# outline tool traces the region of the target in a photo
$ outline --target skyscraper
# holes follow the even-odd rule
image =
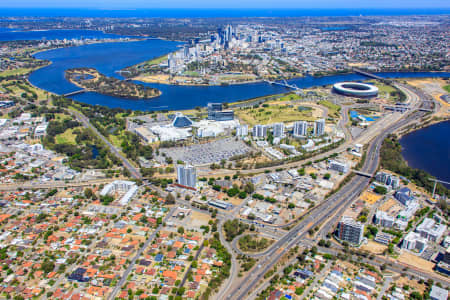
[[[253,137],[261,138],[265,138],[267,135],[267,126],[265,125],[255,125],[252,130],[252,133]]]
[[[236,128],[236,136],[241,136],[241,137],[249,135],[248,134],[248,125],[241,125]]]
[[[314,136],[320,136],[324,134],[325,132],[325,119],[318,119],[320,120],[316,120],[314,124]]]
[[[190,55],[189,50],[189,46],[187,45],[185,45],[183,50],[184,59],[188,59]]]
[[[299,122],[295,122],[293,126],[293,135],[296,137],[302,137],[307,136],[307,132],[308,124],[306,121],[297,121]]]
[[[191,165],[178,165],[177,168],[177,180],[180,185],[188,187],[195,188],[197,179],[196,174],[196,168]]]
[[[363,238],[364,230],[364,224],[354,221],[352,218],[343,216],[341,220],[338,225],[338,229],[337,236],[340,240],[345,241],[346,241],[352,244],[359,245],[361,242]]]
[[[273,125],[273,136],[276,137],[283,137],[284,135],[284,127],[285,129],[284,123],[276,123],[274,124]]]

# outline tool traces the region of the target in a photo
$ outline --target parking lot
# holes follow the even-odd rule
[[[211,142],[202,144],[197,144],[184,147],[162,149],[160,150],[175,161],[181,160],[181,161],[195,165],[201,165],[215,163],[219,163],[223,159],[227,160],[231,157],[244,154],[250,152],[252,149],[240,140],[237,141],[233,138],[226,138]]]

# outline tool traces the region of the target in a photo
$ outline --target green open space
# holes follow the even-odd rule
[[[76,135],[72,132],[75,130],[80,130],[81,127],[74,127],[76,128],[72,128],[68,129],[64,132],[55,136],[55,140],[57,144],[65,144],[76,145]]]
[[[340,117],[339,110],[340,112],[341,107],[329,101],[325,100],[322,100],[317,103],[328,108],[328,117],[331,118],[335,118],[339,119]]]
[[[402,92],[398,90],[398,89],[391,85],[389,85],[377,80],[370,80],[372,81],[368,81],[368,83],[371,83],[378,87],[379,91],[379,97],[389,100],[394,103],[398,102],[403,101]]]
[[[252,74],[227,74],[219,76],[221,77],[218,78],[223,81],[244,81],[255,80],[256,78],[257,77]]]
[[[184,74],[186,76],[195,77],[199,77],[200,75],[198,72],[194,71],[185,71]]]
[[[164,55],[159,57],[158,57],[151,60],[145,62],[144,64],[147,65],[157,65],[168,59],[168,55]]]
[[[239,248],[243,251],[248,252],[257,252],[262,251],[269,247],[274,241],[270,239],[267,239],[263,237],[258,237],[254,235],[245,235],[238,239]]]
[[[301,96],[293,93],[289,94],[282,95],[279,99],[279,101],[293,101],[298,100],[302,98]]]
[[[280,122],[292,122],[301,120],[312,121],[314,120],[312,110],[308,111],[300,111],[296,105],[284,105],[272,104],[265,107],[263,106],[256,108],[244,108],[235,110],[236,116],[247,124],[252,126],[258,124],[268,124]]]
[[[41,89],[35,87],[28,82],[24,79],[16,79],[14,80],[3,80],[0,82],[0,86],[3,91],[9,93],[10,96],[28,98],[31,100],[47,100],[47,92]]]
[[[446,85],[445,87],[444,85],[444,90],[448,92],[449,94],[450,92],[450,85]]]
[[[33,70],[34,69],[28,68],[17,68],[19,69],[7,70],[0,72],[0,78],[2,77],[15,76],[19,75],[23,75],[27,74]]]

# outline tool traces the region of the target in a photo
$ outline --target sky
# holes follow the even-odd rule
[[[325,8],[329,9],[346,8],[441,8],[450,8],[450,0],[225,0],[141,0],[13,0],[0,0],[0,7],[7,8],[79,8],[102,9],[126,9],[149,8],[281,8],[303,8],[307,9],[316,8]]]

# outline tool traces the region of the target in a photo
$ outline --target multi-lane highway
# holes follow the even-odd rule
[[[229,294],[228,299],[245,299],[250,291],[254,288],[263,277],[266,272],[273,268],[283,255],[305,238],[309,229],[316,227],[327,221],[320,231],[320,234],[330,231],[333,226],[342,213],[366,187],[370,181],[367,177],[356,176],[339,191],[324,201],[318,208],[313,211],[296,225],[283,237],[265,252],[261,253],[261,258],[260,262]],[[414,111],[408,114],[404,114],[398,121],[390,123],[375,137],[369,145],[362,171],[368,173],[374,173],[378,167],[379,159],[379,151],[384,138],[389,134],[395,131],[409,123],[424,116],[424,112]],[[405,91],[413,108],[416,109],[419,100],[419,96],[405,86],[399,87]]]
[[[130,173],[132,178],[138,179],[142,179],[140,172],[136,167],[131,164],[129,160],[123,156],[119,150],[113,145],[92,125],[87,117],[79,112],[75,110],[69,109],[69,112],[81,123],[87,128],[92,130],[107,146],[114,155],[120,159],[123,165]]]
[[[104,178],[100,179],[82,180],[60,181],[37,182],[23,183],[8,183],[0,184],[0,191],[16,191],[19,189],[27,190],[32,189],[47,189],[77,187],[90,186],[104,184],[117,180],[117,178]]]

